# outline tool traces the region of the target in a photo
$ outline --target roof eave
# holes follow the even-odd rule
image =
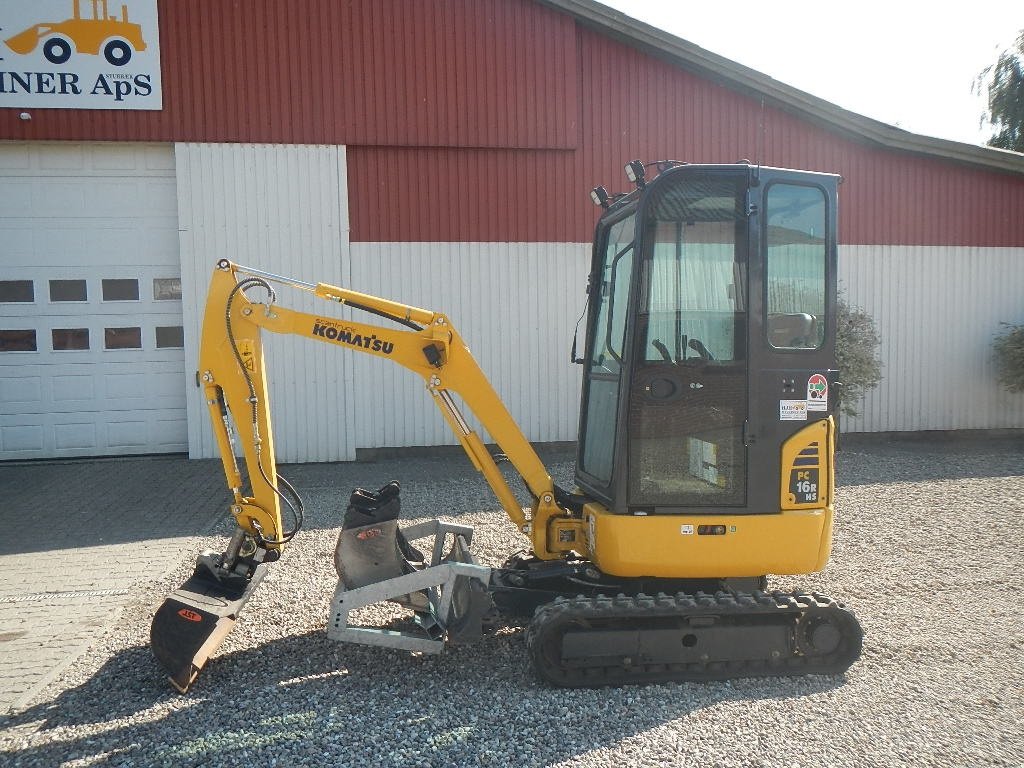
[[[859,140],[881,147],[1014,174],[1024,174],[1024,154],[1005,150],[919,135],[850,111],[777,80],[592,0],[537,0],[543,4],[569,14],[584,24],[681,65],[711,79],[750,95],[764,98],[775,106]]]

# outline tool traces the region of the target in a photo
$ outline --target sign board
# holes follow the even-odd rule
[[[808,408],[806,400],[780,400],[780,421],[806,421]]]
[[[807,388],[807,411],[828,411],[828,381],[826,377],[818,372],[809,377]]]
[[[24,107],[80,109],[161,110],[162,100],[157,0],[0,0],[0,107]]]

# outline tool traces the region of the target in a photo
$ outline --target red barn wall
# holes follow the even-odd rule
[[[694,162],[732,162],[744,158],[764,164],[840,173],[844,176],[840,238],[846,244],[1024,246],[1024,178],[870,146],[816,125],[582,27],[577,32],[581,109],[579,148],[574,151],[519,152],[436,149],[426,152],[392,147],[350,147],[352,235],[354,241],[588,241],[596,215],[588,194],[591,187],[603,183],[612,191],[626,188],[621,166],[629,159],[676,159]],[[436,195],[413,205],[426,188]],[[394,220],[384,221],[381,212],[393,212]]]
[[[881,148],[821,126],[632,47],[529,0],[348,0],[243,1],[164,0],[160,5],[164,108],[160,113],[32,109],[33,121],[19,121],[17,109],[0,109],[0,139],[147,141],[346,144],[353,242],[586,242],[595,216],[587,191],[598,183],[622,189],[622,164],[630,158],[725,162],[746,158],[754,162],[841,173],[845,178],[840,237],[845,244],[1024,246],[1024,178]]]

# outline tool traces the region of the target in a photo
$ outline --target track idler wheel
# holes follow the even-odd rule
[[[851,614],[836,605],[828,607],[813,607],[806,610],[798,619],[795,628],[795,642],[797,650],[806,657],[826,656],[834,653],[841,648],[846,638],[859,635],[860,630]]]

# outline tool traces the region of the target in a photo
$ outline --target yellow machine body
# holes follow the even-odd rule
[[[374,307],[425,325],[420,332],[384,328],[369,324],[294,311],[278,305],[254,303],[240,291],[231,305],[231,338],[224,320],[229,296],[238,284],[235,265],[215,271],[210,286],[201,344],[199,379],[205,390],[224,467],[235,500],[231,508],[241,528],[274,542],[283,531],[279,498],[268,479],[274,477],[273,440],[261,330],[296,335],[348,350],[386,358],[420,375],[432,397],[476,468],[482,473],[514,525],[529,536],[539,558],[552,559],[573,552],[593,560],[602,571],[614,576],[671,578],[746,577],[770,573],[806,573],[824,568],[831,549],[834,423],[831,418],[809,424],[780,447],[785,476],[779,478],[780,506],[758,515],[614,514],[598,502],[588,503],[582,516],[572,518],[556,505],[551,477],[477,364],[464,341],[445,315],[322,284],[314,292],[326,300]],[[482,440],[470,427],[451,395],[456,393],[486,427],[493,440],[523,476],[538,502],[532,509],[522,509]],[[798,454],[812,441],[826,446],[818,466],[824,505],[800,505],[784,490]],[[251,494],[245,494],[217,390],[231,406],[245,458],[250,467],[263,467],[263,472],[250,473]],[[253,384],[260,407],[250,414],[248,380]],[[437,363],[431,364],[423,353],[426,346],[437,350]],[[242,363],[237,360],[231,344],[237,345]]]

